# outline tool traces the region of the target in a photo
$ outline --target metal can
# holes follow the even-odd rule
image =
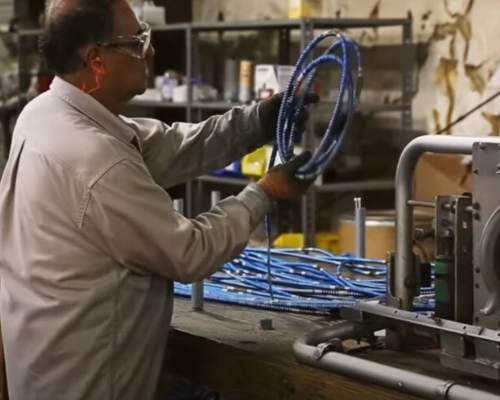
[[[252,80],[253,74],[253,62],[248,60],[241,60],[240,65],[240,75],[239,94],[238,98],[241,103],[247,103],[253,100]]]

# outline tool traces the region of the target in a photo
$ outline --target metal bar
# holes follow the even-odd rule
[[[416,273],[414,266],[414,259],[412,251],[413,209],[407,204],[413,198],[413,177],[417,162],[423,153],[428,152],[451,154],[471,154],[474,142],[488,142],[500,144],[500,138],[483,138],[425,135],[412,140],[405,148],[399,160],[396,172],[396,225],[397,229],[396,246],[396,272],[394,277],[395,295],[399,300],[399,307],[406,310],[411,310],[415,291]]]
[[[292,29],[300,29],[300,24],[305,20],[263,20],[259,21],[245,21],[210,23],[177,23],[152,26],[152,32],[171,31],[179,31],[191,29],[199,31],[247,30],[268,29],[281,29],[285,28]],[[365,19],[361,18],[357,19],[341,18],[337,19],[319,18],[306,20],[313,23],[316,28],[358,28],[381,27],[401,26],[407,23],[408,19]],[[18,32],[13,33],[21,35],[40,35],[44,31],[41,29],[23,29]]]
[[[402,27],[402,54],[403,58],[402,63],[402,102],[403,108],[401,112],[401,126],[403,133],[409,133],[413,126],[412,113],[413,85],[413,69],[415,64],[414,55],[414,50],[412,36],[412,21],[409,17]],[[403,142],[405,135],[399,135],[400,139],[400,148],[402,148],[408,143],[405,141]]]
[[[191,303],[193,311],[203,311],[204,295],[204,285],[203,280],[196,282],[192,283],[191,290]],[[191,184],[194,190],[193,203],[193,208],[196,214],[206,211],[203,206],[203,182],[199,180],[195,180]]]
[[[248,179],[240,178],[233,178],[214,176],[207,175],[203,175],[195,179],[204,182],[218,184],[225,184],[239,186],[244,186],[248,185],[250,181]]]
[[[336,19],[322,18],[315,18],[310,20],[313,25],[317,28],[353,28],[376,27],[382,27],[399,26],[408,23],[408,18],[400,19],[380,18],[382,19],[374,18],[340,18]]]
[[[204,307],[204,282],[203,280],[193,283],[192,288],[192,294],[191,298],[192,308],[195,311],[203,311]],[[211,208],[215,207],[221,198],[221,193],[218,191],[211,191]]]
[[[315,247],[316,216],[315,214],[316,194],[314,190],[308,190],[302,198],[302,228],[304,236],[304,243],[305,247]],[[314,116],[311,114],[308,120],[306,132],[304,133],[302,142],[304,151],[305,150],[313,151],[314,145]],[[310,21],[302,21],[301,26],[301,39],[300,43],[302,51],[306,47],[307,43],[313,38],[314,32],[314,28]]]
[[[479,326],[438,318],[433,315],[403,310],[398,309],[380,304],[364,302],[359,302],[353,308],[368,315],[366,319],[371,320],[371,315],[386,319],[388,324],[395,325],[390,321],[398,321],[437,331],[458,334],[475,339],[483,340],[496,343],[500,345],[500,338],[499,331]]]
[[[408,22],[408,19],[360,18],[341,18],[337,19],[325,18],[312,18],[314,19],[282,20],[241,21],[212,23],[195,23],[190,25],[194,30],[201,31],[234,30],[278,29],[283,28],[300,29],[300,25],[304,22],[313,25],[318,28],[355,28],[378,27],[401,26]]]
[[[189,29],[190,25],[191,24],[185,23],[172,23],[174,24],[157,25],[153,25],[151,28],[153,32],[170,31],[180,31]]]
[[[455,234],[454,246],[455,262],[454,274],[455,288],[455,308],[454,312],[456,321],[470,324],[473,320],[474,307],[473,290],[473,230],[472,213],[468,212],[467,208],[472,205],[472,197],[460,196],[457,200],[455,208],[455,224],[454,228]]]
[[[186,122],[192,122],[192,113],[193,91],[192,79],[193,77],[193,51],[194,53],[193,44],[193,36],[192,29],[188,28],[186,32],[186,66],[187,92],[186,115]]]
[[[436,203],[435,202],[431,202],[414,200],[409,200],[408,203],[409,206],[415,207],[430,208],[434,208],[436,207]]]
[[[129,106],[142,107],[171,108],[185,108],[188,104],[185,102],[178,102],[154,100],[143,100],[139,97],[131,100],[128,104]],[[191,105],[193,109],[197,109],[218,110],[222,111],[229,110],[234,107],[246,106],[244,103],[237,102],[215,101],[193,101]],[[361,106],[355,111],[362,114],[368,114],[390,112],[400,112],[408,108],[408,106],[398,105],[377,105],[369,106],[359,105]],[[326,107],[328,106],[328,111],[330,108],[332,103],[322,102],[316,105],[317,112],[327,111]]]
[[[148,100],[143,100],[139,98],[135,98],[128,103],[129,106],[144,107],[169,108],[184,108],[188,106],[188,102],[174,102],[170,101]],[[193,101],[191,105],[193,109],[221,110],[228,110],[234,107],[244,106],[245,104],[241,103],[237,103],[220,101],[213,101],[199,102]]]
[[[316,192],[337,192],[360,191],[389,190],[394,189],[395,185],[394,180],[363,180],[361,181],[354,181],[324,184],[315,187]]]
[[[186,118],[186,122],[192,122],[193,118],[192,113],[193,87],[192,85],[193,67],[193,36],[191,28],[187,24],[186,35],[186,66],[187,88]],[[191,218],[194,214],[193,198],[192,194],[193,188],[193,184],[191,180],[185,183],[185,213],[187,217]]]
[[[363,258],[365,257],[365,239],[366,217],[366,209],[362,207],[361,198],[358,197],[354,198],[355,210],[355,216],[356,238],[356,256]]]

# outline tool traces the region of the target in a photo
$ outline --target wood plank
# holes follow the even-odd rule
[[[370,399],[374,398],[389,399],[415,398],[391,390],[299,364],[295,361],[292,350],[292,342],[306,333],[337,322],[331,317],[275,312],[205,301],[205,312],[192,312],[190,299],[176,298],[173,323],[174,330],[169,345],[168,367],[172,372],[228,393],[236,399],[309,399],[304,393],[315,393],[314,399]],[[373,361],[450,381],[465,383],[493,392],[499,384],[443,367],[439,362],[439,349],[425,349],[407,353],[384,350],[365,351],[356,355]],[[271,319],[274,330],[263,330],[260,326],[261,319]],[[356,341],[345,341],[346,348],[359,347]]]
[[[294,340],[305,333],[331,324],[333,319],[320,316],[284,313],[206,302],[204,312],[194,312],[188,299],[176,298],[173,324],[174,328],[169,339],[168,352],[166,364],[169,372],[191,379],[198,383],[208,385],[221,392],[224,399],[282,399],[286,400],[305,399],[317,400],[330,399],[418,399],[372,384],[359,382],[347,377],[299,364],[294,359],[291,347]],[[272,319],[274,330],[261,330],[260,319]]]
[[[299,364],[295,362],[259,355],[182,331],[172,330],[169,339],[169,348],[166,358],[166,368],[169,372],[189,378],[198,383],[208,385],[218,391],[225,400],[325,400],[329,399],[342,400],[386,400],[419,399],[398,392]]]

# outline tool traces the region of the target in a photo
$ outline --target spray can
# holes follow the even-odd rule
[[[239,94],[238,98],[241,103],[247,103],[253,100],[252,86],[253,66],[253,62],[248,60],[241,60],[240,65],[240,75]]]

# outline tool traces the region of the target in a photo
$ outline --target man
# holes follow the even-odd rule
[[[42,49],[49,66],[57,75],[49,91],[28,104],[18,121],[9,158],[0,186],[0,312],[5,350],[10,400],[90,400],[94,399],[147,400],[154,398],[172,312],[172,281],[194,282],[209,276],[220,266],[240,253],[254,228],[268,210],[270,200],[300,197],[310,182],[299,182],[293,178],[294,171],[308,159],[305,155],[272,170],[260,181],[245,188],[238,196],[225,199],[208,212],[189,220],[173,210],[172,201],[163,188],[167,188],[224,165],[252,150],[272,137],[276,123],[279,97],[254,106],[235,109],[197,124],[177,123],[169,126],[155,120],[125,118],[120,116],[129,100],[146,89],[146,59],[154,55],[147,26],[138,22],[126,0],[55,0],[48,5],[47,24]]]

